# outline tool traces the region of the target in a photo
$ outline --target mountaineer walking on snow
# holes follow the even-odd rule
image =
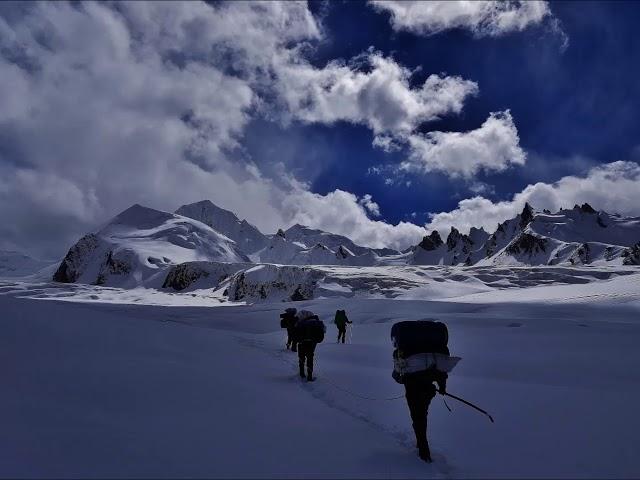
[[[339,344],[342,337],[342,343],[345,343],[346,332],[346,328],[347,324],[351,324],[352,322],[348,320],[345,310],[336,310],[334,322],[338,329],[338,337],[337,341]]]
[[[287,308],[284,313],[280,314],[281,322],[281,328],[287,328],[287,341],[286,345],[287,349],[291,348],[290,349],[295,352],[297,351],[297,343],[294,338],[294,331],[295,325],[298,319],[296,318],[297,309],[292,307],[293,308]]]
[[[296,315],[298,319],[294,329],[294,337],[297,342],[298,347],[299,369],[299,374],[301,378],[305,378],[305,362],[306,364],[306,377],[307,381],[313,381],[313,364],[315,348],[317,344],[323,341],[326,330],[324,323],[320,320],[318,316],[309,311],[303,310]]]
[[[437,392],[434,382],[438,385],[437,393],[446,394],[446,381],[449,373],[461,358],[451,357],[448,348],[448,331],[446,325],[440,322],[425,320],[420,321],[405,321],[394,324],[391,330],[391,336],[395,349],[393,353],[394,363],[393,379],[405,386],[405,394],[411,418],[417,445],[419,458],[427,462],[432,462],[427,436],[427,417],[429,404]]]

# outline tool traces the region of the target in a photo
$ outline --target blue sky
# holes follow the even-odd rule
[[[556,209],[586,200],[598,208],[639,216],[637,197],[640,192],[639,86],[640,38],[634,32],[640,12],[636,2],[472,2],[471,7],[453,2],[260,2],[56,3],[1,3],[0,10],[0,248],[24,250],[39,256],[59,257],[78,236],[93,230],[133,202],[172,211],[182,204],[207,198],[251,221],[268,233],[297,222],[344,234],[365,245],[403,248],[417,241],[427,230],[484,226],[489,230],[530,201],[535,207]]]

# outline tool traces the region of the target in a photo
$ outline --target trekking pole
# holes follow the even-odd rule
[[[484,414],[489,418],[492,423],[494,423],[493,417],[486,411],[475,405],[461,398],[451,394],[447,392],[443,393],[440,394],[445,395],[457,400],[467,405]]]

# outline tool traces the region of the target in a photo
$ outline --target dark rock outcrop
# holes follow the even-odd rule
[[[81,275],[92,252],[98,248],[99,244],[99,238],[94,234],[88,234],[81,238],[77,243],[72,246],[56,271],[53,277],[53,281],[64,283],[74,283]]]
[[[546,246],[547,240],[528,233],[521,233],[506,247],[505,251],[510,254],[513,255],[524,253],[529,255],[546,251]]]
[[[167,275],[161,288],[172,288],[177,291],[183,290],[201,278],[206,278],[209,276],[209,272],[202,268],[191,263],[183,263],[172,268]]]
[[[524,207],[523,210],[520,215],[520,225],[521,229],[523,229],[533,220],[534,214],[533,207],[532,209],[531,205],[527,202]]]
[[[623,265],[640,265],[640,242],[639,242],[625,250],[622,255],[624,259],[623,261]]]
[[[435,230],[429,235],[425,236],[418,246],[425,250],[430,251],[434,250],[444,244],[437,230]]]

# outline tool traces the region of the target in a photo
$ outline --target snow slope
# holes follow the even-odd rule
[[[269,239],[254,226],[245,220],[240,220],[233,212],[220,208],[207,199],[196,203],[181,206],[175,213],[184,216],[197,220],[205,224],[236,242],[238,248],[246,254],[252,254],[262,249],[269,243]]]
[[[149,289],[128,290],[90,285],[0,282],[0,350],[5,368],[0,376],[0,477],[107,477],[362,478],[635,478],[640,470],[640,415],[635,407],[640,401],[640,352],[640,291],[637,273],[581,284],[512,288],[477,294],[472,303],[466,293],[437,301],[353,297],[323,298],[293,304],[316,312],[328,325],[326,340],[316,348],[316,382],[310,384],[297,379],[295,354],[285,350],[278,315],[288,303],[218,306],[218,301],[194,291],[189,294],[171,294]],[[451,353],[463,357],[449,379],[448,390],[489,409],[496,423],[450,399],[451,413],[436,396],[429,413],[429,435],[435,463],[423,464],[416,456],[410,421],[401,387],[391,379],[392,362],[389,332],[393,321],[437,317],[449,325]],[[344,308],[353,322],[346,346],[332,343],[337,332],[329,322],[337,308]],[[570,289],[549,302],[533,293],[537,288]],[[476,268],[478,276],[498,269],[504,278],[517,275],[518,268]],[[631,294],[623,300],[609,295],[621,291]],[[158,299],[173,308],[148,305]],[[334,267],[337,275],[348,276],[347,269]],[[574,296],[588,287],[590,297]]]
[[[14,251],[0,251],[0,277],[20,277],[34,274],[42,269],[50,266],[53,262],[36,259],[22,253]]]
[[[390,248],[375,249],[359,246],[347,237],[312,228],[298,224],[291,227],[284,232],[287,239],[294,242],[299,242],[309,247],[313,247],[314,245],[321,244],[336,252],[341,246],[347,249],[355,255],[358,256],[372,252],[379,256],[392,255],[400,253]]]
[[[54,276],[55,280],[65,282],[93,283],[113,286],[132,287],[143,285],[159,287],[163,284],[168,268],[175,264],[194,261],[247,262],[248,258],[239,250],[233,241],[200,222],[189,218],[152,209],[138,205],[134,205],[117,216],[95,234],[88,234],[81,239],[71,248]]]
[[[291,239],[286,232],[279,230],[277,234],[272,237],[268,245],[257,254],[260,262],[284,265],[356,265],[367,266],[376,265],[382,261],[372,249],[366,249],[359,247],[360,254],[356,254],[341,243],[331,249],[323,243],[316,243],[309,246],[301,241]],[[331,236],[326,238],[336,240],[332,234],[325,234]]]

